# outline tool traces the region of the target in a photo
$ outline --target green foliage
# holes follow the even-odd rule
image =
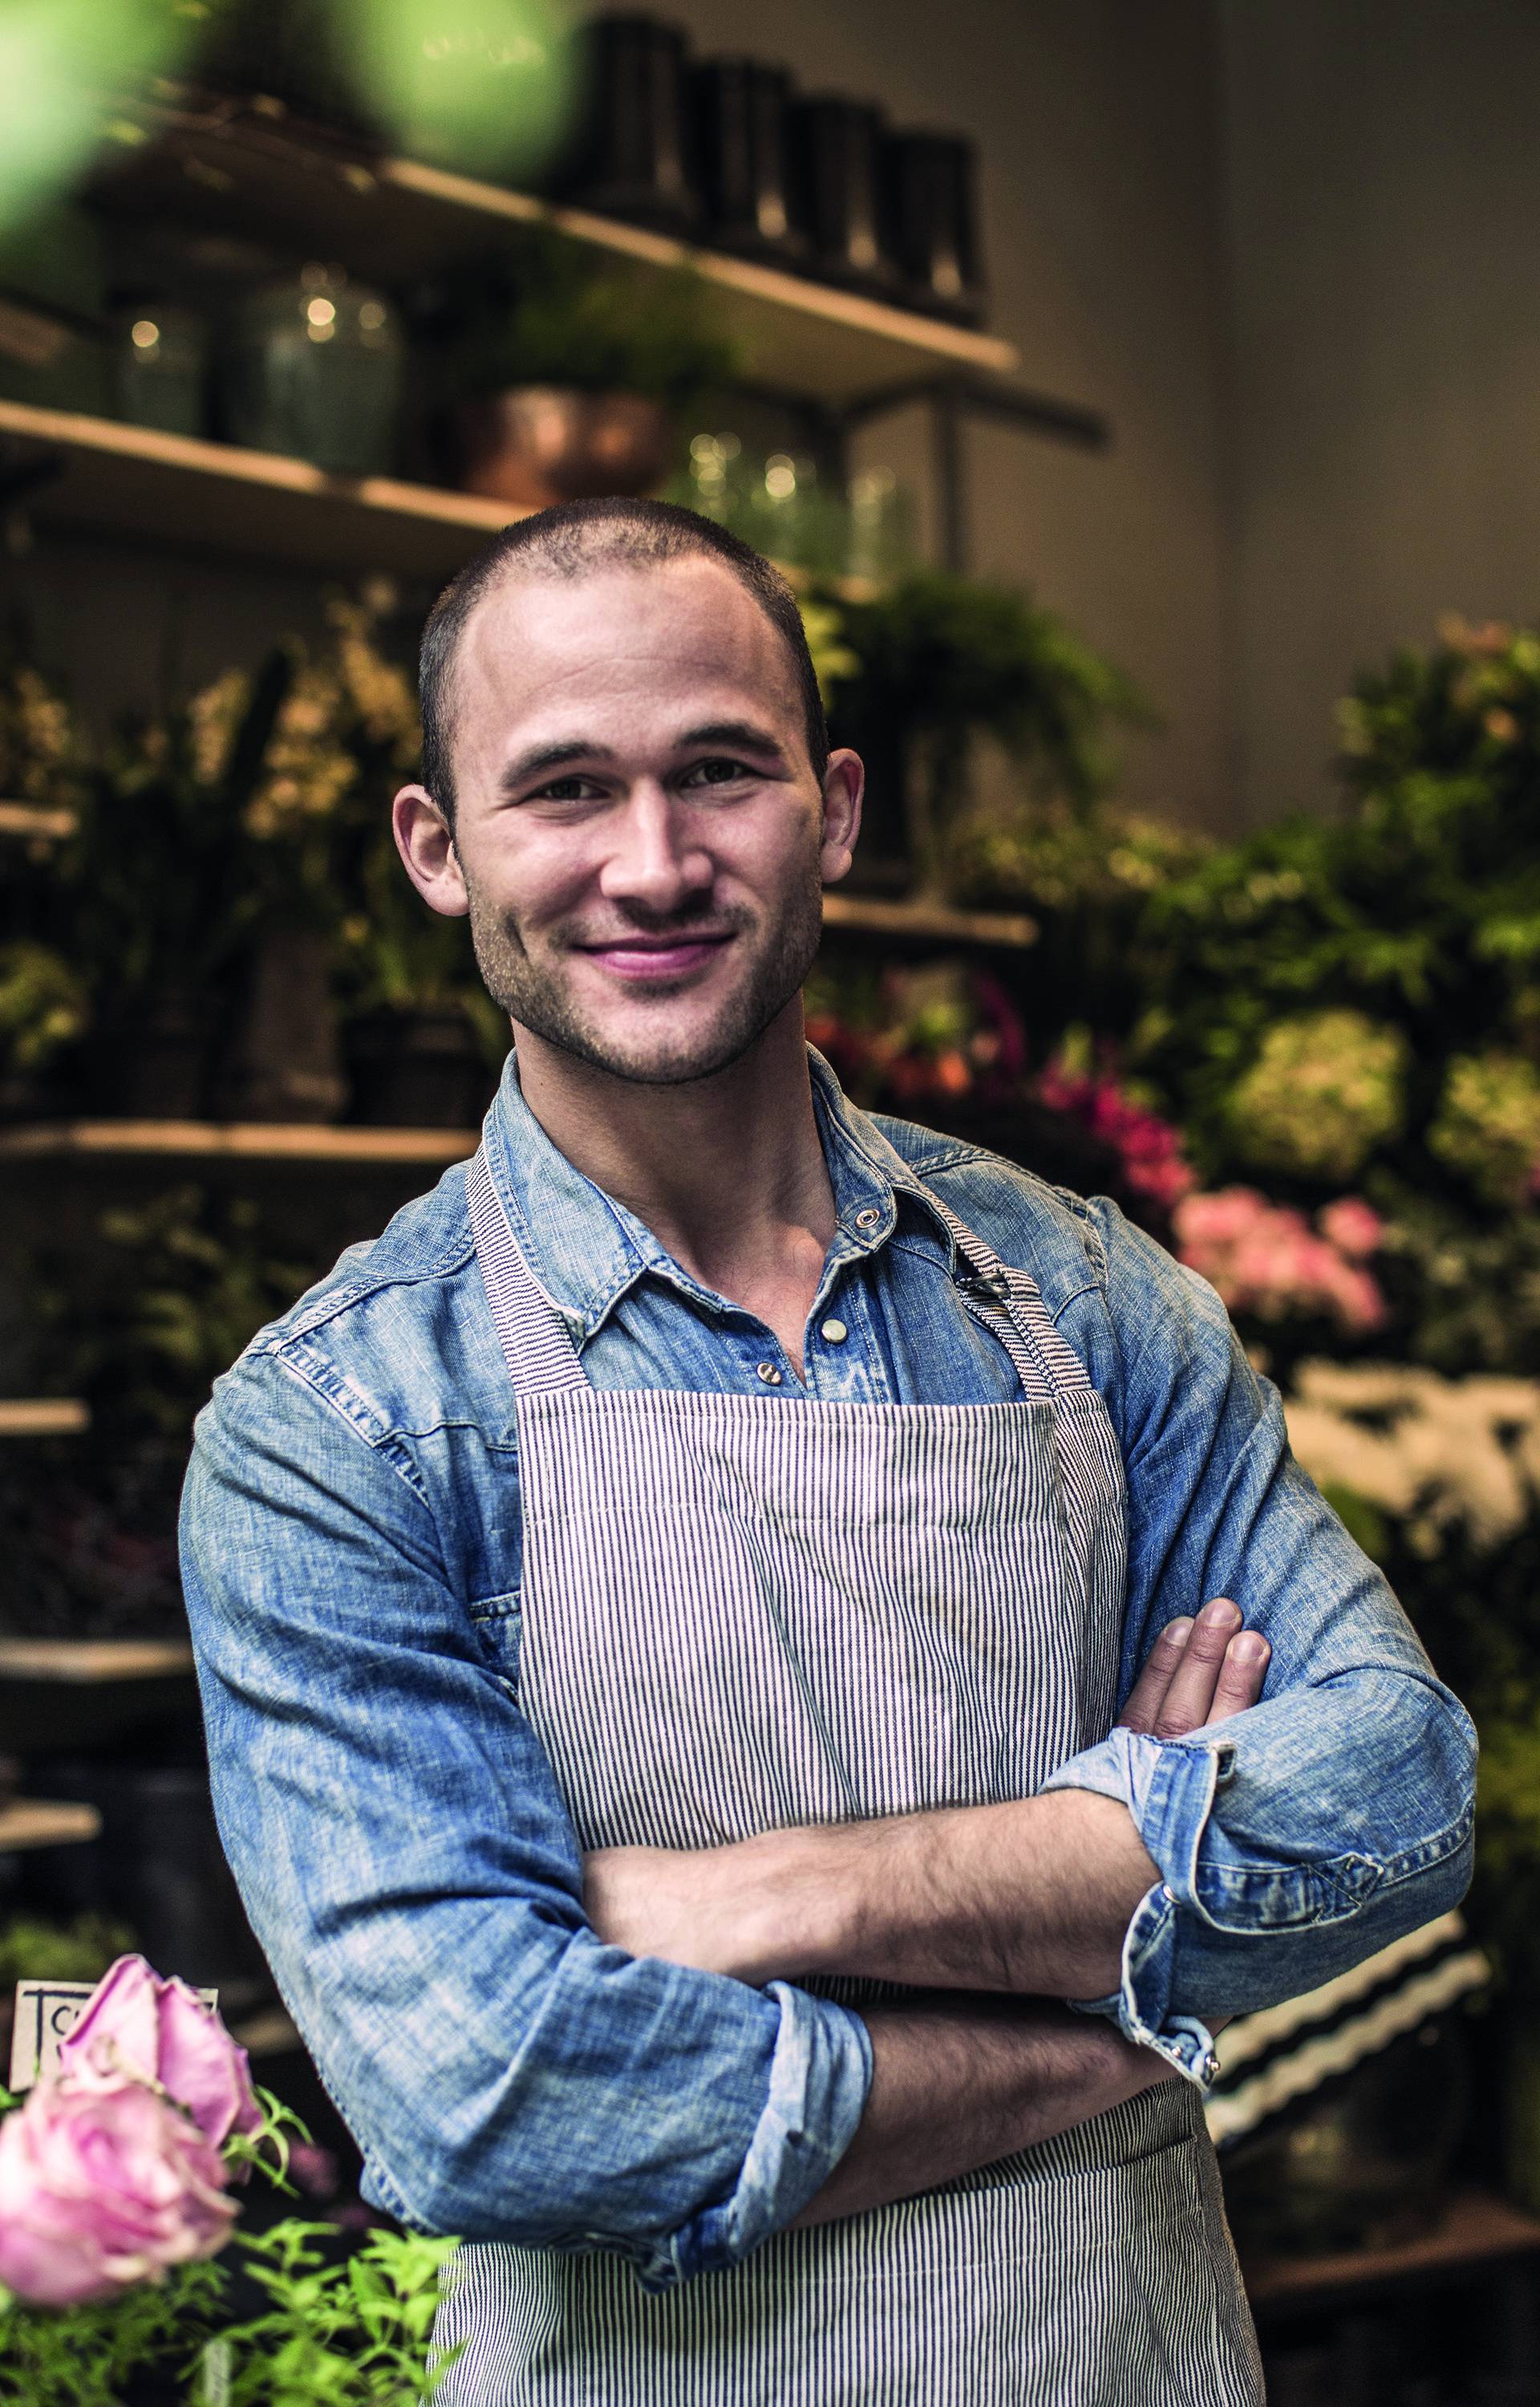
[[[63,2311],[26,2306],[0,2292],[0,2407],[120,2407],[130,2376],[154,2365],[185,2369],[191,2398],[193,2369],[205,2338],[218,2319],[228,2279],[219,2263],[204,2262],[175,2268],[162,2285],[140,2284],[101,2302]]]
[[[290,2219],[257,2236],[240,2236],[245,2272],[265,2295],[266,2306],[255,2317],[219,2335],[222,2393],[230,2407],[413,2407],[439,2388],[457,2354],[450,2351],[430,2365],[431,2329],[442,2285],[459,2243],[398,2232],[376,2231],[351,2256],[339,2260],[332,2227]]]
[[[927,746],[936,797],[950,811],[963,789],[968,737],[986,733],[1003,746],[1038,790],[1083,809],[1107,789],[1116,765],[1110,739],[1117,726],[1151,723],[1150,709],[1128,678],[1025,593],[1003,585],[926,569],[903,578],[873,600],[845,605],[843,634],[858,666],[837,691],[837,713],[863,724],[885,719]]]
[[[89,992],[82,976],[62,953],[50,947],[22,939],[0,946],[0,1060],[7,1056],[20,1071],[34,1073],[78,1040],[88,1021]]]
[[[1382,1175],[1369,1181],[1369,1198],[1388,1221],[1383,1247],[1375,1266],[1392,1305],[1392,1338],[1378,1346],[1453,1377],[1478,1371],[1533,1374],[1540,1361],[1540,1215],[1529,1210],[1493,1218],[1474,1216],[1465,1203],[1420,1192],[1409,1181]]]
[[[119,1957],[134,1948],[134,1934],[125,1927],[99,1915],[87,1914],[64,1926],[29,1915],[16,1915],[0,1924],[0,1994],[8,1993],[20,1980],[96,1981]]]
[[[737,349],[715,330],[713,295],[700,278],[684,269],[649,280],[602,270],[586,249],[553,236],[530,240],[517,259],[513,284],[502,261],[487,262],[459,292],[460,331],[450,360],[456,392],[466,397],[524,386],[550,386],[593,392],[635,393],[657,399],[677,414],[687,409],[707,391],[731,381],[740,365]]]
[[[1356,1177],[1368,1155],[1401,1129],[1407,1046],[1399,1029],[1373,1022],[1360,1012],[1337,1009],[1281,1018],[1266,1031],[1255,1059],[1230,1092],[1225,1108],[1232,1142],[1240,1160],[1265,1170],[1280,1171],[1341,1188]]]
[[[136,997],[205,992],[229,969],[257,918],[257,900],[238,832],[241,815],[260,779],[264,751],[290,683],[289,662],[277,655],[256,686],[243,685],[224,741],[212,748],[200,696],[163,714],[125,719],[92,769],[78,834],[64,853],[60,868],[69,886],[79,961],[92,967],[103,1010],[117,1011]]]
[[[0,799],[23,802],[36,806],[70,809],[78,806],[86,750],[83,737],[61,689],[32,662],[24,639],[14,635],[8,656],[0,662]]]
[[[301,1264],[273,1260],[262,1241],[261,1209],[250,1198],[187,1184],[162,1191],[140,1207],[110,1209],[100,1218],[90,1292],[74,1281],[64,1284],[49,1297],[56,1325],[53,1357],[62,1377],[91,1400],[95,1419],[117,1429],[183,1438],[214,1377],[229,1366],[259,1328],[291,1303],[314,1274]]]
[[[1428,1134],[1429,1149],[1465,1176],[1486,1201],[1501,1206],[1523,1204],[1540,1161],[1540,1075],[1528,1060],[1505,1051],[1489,1050],[1480,1054],[1457,1056],[1449,1064],[1445,1090]]]

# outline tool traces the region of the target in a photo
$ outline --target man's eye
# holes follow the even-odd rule
[[[558,802],[578,801],[590,799],[596,790],[592,780],[576,775],[552,779],[529,798],[533,801],[547,800]]]
[[[682,781],[685,786],[692,784],[719,785],[736,781],[749,774],[742,762],[723,756],[697,762]]]

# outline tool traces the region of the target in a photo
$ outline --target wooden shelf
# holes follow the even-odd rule
[[[303,2050],[303,2043],[291,2017],[281,2006],[272,2006],[230,2025],[230,2035],[254,2060]]]
[[[78,1844],[93,1840],[100,1832],[101,1817],[94,1806],[51,1801],[16,1800],[0,1808],[0,1854],[26,1851],[63,1844]]]
[[[61,841],[74,833],[78,823],[76,814],[68,809],[55,809],[17,802],[0,801],[0,836],[12,836],[29,840]]]
[[[1038,924],[1027,915],[994,913],[831,892],[824,896],[825,927],[891,935],[896,938],[1017,949],[1030,948],[1038,940]]]
[[[180,108],[135,103],[121,112],[152,137],[116,158],[105,192],[118,207],[127,204],[283,240],[389,284],[409,281],[486,248],[490,238],[544,226],[624,262],[643,279],[688,266],[714,290],[716,325],[740,347],[749,381],[841,406],[907,388],[928,376],[1010,377],[1020,365],[1014,347],[997,337],[614,220],[412,161],[378,156],[292,130],[272,104],[233,102]]]
[[[1505,2258],[1540,2252],[1540,2221],[1496,2197],[1479,2191],[1455,2195],[1433,2229],[1397,2245],[1312,2257],[1244,2257],[1243,2268],[1248,2294],[1254,2307],[1273,2312],[1309,2312],[1363,2290],[1461,2274]]]
[[[28,1437],[80,1433],[90,1427],[90,1410],[84,1400],[68,1398],[41,1399],[0,1399],[0,1437]]]
[[[194,1667],[191,1646],[184,1641],[0,1639],[0,1681],[21,1681],[87,1686],[191,1675]]]
[[[374,570],[437,582],[446,579],[491,536],[531,512],[481,496],[390,478],[336,477],[296,459],[91,416],[0,399],[0,449],[18,466],[49,462],[56,471],[28,492],[24,506],[38,522],[144,536],[200,549],[328,571],[334,576]],[[74,832],[74,814],[0,803],[0,833],[59,837]],[[784,573],[798,589],[814,582],[853,602],[870,598],[878,589],[870,579],[813,577],[784,563]]]
[[[136,1120],[107,1118],[32,1124],[0,1130],[0,1158],[36,1159],[76,1155],[152,1157],[195,1161],[233,1159],[346,1165],[419,1165],[443,1167],[470,1156],[478,1142],[479,1131],[336,1127],[324,1125]]]
[[[527,513],[480,497],[380,477],[337,477],[298,460],[75,413],[0,400],[0,435],[22,463],[39,456],[56,461],[59,474],[29,493],[25,506],[40,524],[80,525],[346,575],[369,569],[442,580],[454,573],[487,537]]]

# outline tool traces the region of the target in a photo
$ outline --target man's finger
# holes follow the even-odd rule
[[[1119,1718],[1120,1724],[1143,1734],[1151,1733],[1180,1660],[1187,1639],[1194,1626],[1191,1616],[1173,1620],[1163,1629]]]
[[[1180,1736],[1204,1725],[1212,1717],[1215,1694],[1229,1643],[1238,1631],[1241,1619],[1239,1610],[1231,1600],[1217,1598],[1206,1603],[1196,1617],[1155,1721],[1154,1734],[1162,1738]]]
[[[1208,1719],[1213,1722],[1248,1709],[1259,1701],[1270,1656],[1270,1645],[1260,1633],[1243,1631],[1230,1640],[1221,1666]]]

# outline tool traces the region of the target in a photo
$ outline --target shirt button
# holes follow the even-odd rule
[[[829,1317],[821,1326],[820,1334],[828,1344],[835,1345],[843,1343],[848,1335],[847,1326],[839,1317]]]
[[[766,1385],[782,1385],[782,1372],[770,1362],[763,1361],[756,1365],[756,1375]]]
[[[879,1225],[883,1216],[879,1209],[872,1207],[865,1207],[855,1213],[855,1225],[860,1229],[870,1229]]]

